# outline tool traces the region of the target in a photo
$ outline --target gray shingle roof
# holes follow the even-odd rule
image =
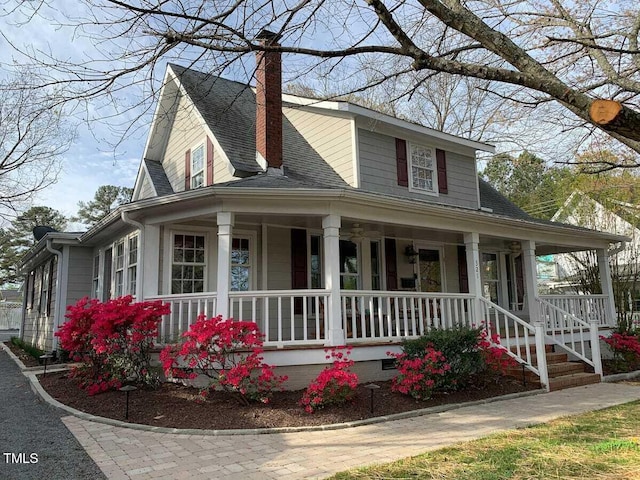
[[[158,196],[169,195],[175,193],[168,179],[164,169],[161,163],[157,161],[146,159],[144,159],[145,164],[150,180],[154,186]]]
[[[479,183],[480,203],[482,207],[491,209],[494,214],[496,214],[518,219],[532,221],[536,221],[536,220],[501,194],[488,183],[480,178]]]
[[[247,173],[256,173],[263,170],[256,161],[255,126],[255,95],[249,86],[212,75],[185,68],[171,63],[171,68],[178,77],[180,82],[235,168]]]

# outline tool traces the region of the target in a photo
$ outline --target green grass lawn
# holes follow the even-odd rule
[[[633,402],[621,406],[557,420],[549,423],[495,435],[479,440],[460,444],[388,464],[343,472],[331,478],[340,479],[463,479],[483,480],[512,479],[583,479],[606,480],[640,479],[640,402]]]

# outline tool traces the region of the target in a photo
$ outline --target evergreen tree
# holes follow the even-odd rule
[[[70,220],[92,226],[118,207],[120,205],[129,202],[133,193],[133,189],[126,187],[121,187],[110,185],[103,185],[98,188],[94,196],[93,200],[86,202],[81,201],[77,203],[79,208],[76,216]]]
[[[63,232],[67,225],[67,219],[62,213],[49,207],[41,206],[35,206],[17,216],[8,228],[0,230],[0,285],[17,284],[20,280],[17,269],[20,259],[28,249],[36,243],[33,233],[34,226],[48,226]]]

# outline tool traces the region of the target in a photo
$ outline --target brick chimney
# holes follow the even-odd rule
[[[283,149],[282,126],[283,121],[282,106],[282,87],[281,52],[272,52],[257,51],[256,57],[256,157],[259,164],[266,168],[267,174],[282,175],[282,153]],[[279,46],[278,41],[280,36],[272,32],[263,29],[257,37],[261,44],[267,46]]]

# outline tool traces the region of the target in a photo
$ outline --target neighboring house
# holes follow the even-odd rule
[[[289,373],[291,387],[302,387],[326,363],[324,347],[351,344],[361,379],[383,378],[388,350],[398,350],[401,339],[418,336],[428,328],[490,323],[508,346],[520,346],[513,354],[548,385],[544,350],[545,332],[551,342],[560,317],[584,337],[615,320],[609,299],[584,297],[585,307],[601,306],[592,330],[576,317],[536,295],[535,256],[595,247],[605,259],[609,245],[624,237],[533,219],[477,177],[476,151],[494,152],[492,146],[450,135],[341,101],[323,101],[281,94],[279,53],[258,53],[256,88],[169,64],[135,185],[133,202],[121,206],[80,237],[50,232],[22,259],[27,281],[24,338],[48,349],[55,347],[54,332],[64,320],[64,307],[85,295],[103,299],[130,293],[140,300],[160,299],[171,304],[173,312],[161,324],[160,341],[174,342],[199,313],[256,321],[265,334],[266,360]],[[599,353],[577,352],[598,368]],[[538,340],[538,354],[528,346]],[[611,292],[606,277],[602,289]]]
[[[635,205],[612,200],[606,206],[580,191],[572,192],[562,207],[554,216],[552,220],[629,237],[626,242],[613,246],[610,251],[609,264],[611,271],[618,313],[638,311],[640,306],[640,228],[640,213]],[[560,291],[580,293],[593,293],[593,288],[598,289],[600,285],[593,285],[593,271],[597,271],[598,266],[593,251],[554,255],[557,273],[555,278],[549,279],[548,288]]]

